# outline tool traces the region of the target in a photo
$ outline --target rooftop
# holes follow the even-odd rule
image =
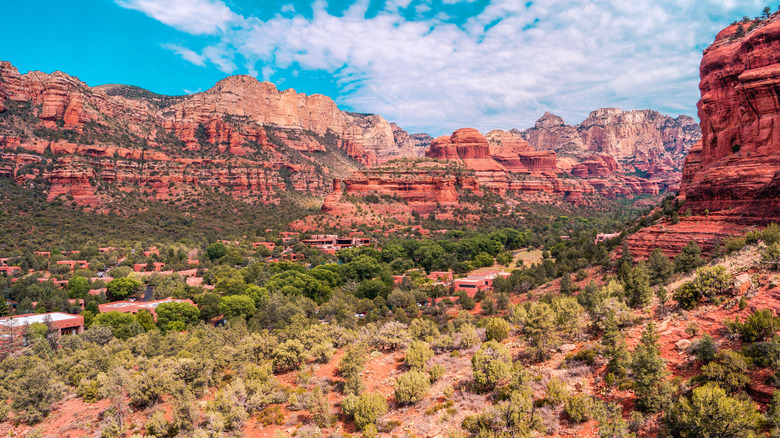
[[[10,327],[24,325],[29,325],[35,323],[44,323],[47,318],[52,322],[69,320],[70,319],[77,318],[77,316],[59,312],[52,312],[54,313],[36,314],[24,315],[13,317],[8,317],[0,318],[0,325]]]

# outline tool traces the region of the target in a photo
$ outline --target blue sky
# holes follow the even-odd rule
[[[5,41],[0,46],[0,59],[11,62],[21,70],[64,71],[93,86],[108,83],[132,84],[163,94],[186,94],[205,90],[229,74],[249,74],[276,84],[278,88],[331,96],[342,109],[383,115],[411,132],[448,133],[460,127],[475,127],[483,131],[529,127],[547,110],[573,124],[582,121],[591,110],[602,107],[629,109],[654,109],[670,115],[683,114],[695,116],[701,51],[710,44],[719,30],[744,15],[758,16],[765,5],[776,11],[778,1],[734,0],[367,0],[350,1],[196,0],[44,0],[7,2],[3,7]]]

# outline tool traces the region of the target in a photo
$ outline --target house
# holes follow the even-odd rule
[[[0,273],[4,273],[7,275],[12,275],[15,273],[21,272],[21,267],[17,266],[0,266]]]
[[[304,260],[305,259],[305,255],[301,253],[286,253],[288,254],[283,254],[282,257],[283,260],[292,261]]]
[[[273,251],[275,249],[276,245],[275,243],[271,242],[255,242],[251,245],[255,248],[262,246],[266,247],[269,251]]]
[[[59,331],[60,335],[82,333],[84,330],[84,318],[80,315],[75,315],[58,312],[50,312],[52,313],[18,315],[0,318],[0,325],[4,328],[12,330],[15,334],[21,335],[26,327],[35,323],[49,323],[51,326]]]
[[[74,268],[78,267],[80,269],[89,269],[89,265],[87,261],[85,260],[61,260],[56,262],[57,265],[67,265],[69,266],[71,271],[76,269]]]
[[[187,263],[188,263],[189,266],[199,266],[199,260],[197,259],[188,259]]]
[[[485,283],[484,279],[472,278],[465,278],[463,279],[456,279],[453,283],[455,292],[464,291],[470,296],[473,297],[477,291],[489,289]]]
[[[619,233],[613,233],[609,234],[599,233],[596,237],[594,243],[595,244],[596,244],[610,240],[619,236],[621,234]]]
[[[148,250],[143,252],[144,257],[149,257],[154,254],[155,255],[160,256],[158,248],[155,245]]]
[[[298,239],[299,237],[299,233],[297,232],[280,232],[278,236],[285,244],[289,243],[294,239],[292,238]]]
[[[0,258],[0,266],[8,266],[8,261],[11,259],[9,258]]]
[[[371,242],[370,238],[358,237],[340,237],[336,235],[312,235],[310,239],[303,240],[302,243],[312,247],[317,248],[327,253],[332,254],[341,249],[357,247],[369,245]]]
[[[173,302],[182,303],[186,303],[194,305],[193,301],[189,299],[179,299],[167,298],[165,299],[145,302],[137,301],[123,301],[107,303],[98,305],[99,311],[102,313],[106,313],[112,311],[135,314],[142,310],[146,310],[150,312],[156,321],[157,317],[155,310],[160,304]]]
[[[444,280],[445,281],[450,280],[450,282],[453,278],[453,272],[451,271],[432,271],[428,276],[428,278],[433,280],[440,281]]]
[[[51,258],[51,252],[38,251],[34,251],[34,254],[37,256],[42,257]]]
[[[107,252],[113,251],[117,249],[116,247],[102,247],[98,248],[100,253],[103,254]]]
[[[407,275],[405,274],[401,275],[394,275],[392,276],[393,280],[393,284],[396,285],[402,284],[405,278],[407,278]]]

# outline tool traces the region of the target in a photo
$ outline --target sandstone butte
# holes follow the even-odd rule
[[[330,98],[320,95],[309,96],[290,90],[280,91],[272,84],[246,76],[227,77],[207,91],[187,96],[161,96],[136,87],[113,85],[90,87],[76,78],[61,72],[48,74],[34,71],[22,75],[9,62],[0,62],[0,174],[20,180],[40,178],[51,182],[50,200],[60,195],[71,195],[77,204],[97,206],[105,196],[96,191],[99,182],[112,183],[122,189],[141,187],[154,198],[165,199],[189,190],[188,185],[215,187],[252,202],[277,202],[279,191],[294,190],[320,196],[330,190],[332,178],[347,176],[355,169],[394,158],[420,156],[420,147],[415,139],[380,116],[342,112]],[[341,148],[352,160],[334,152]],[[50,159],[47,166],[34,166]]]
[[[701,98],[698,104],[698,114],[701,122],[702,140],[689,150],[682,177],[680,198],[685,201],[682,210],[690,209],[694,216],[675,225],[661,224],[646,228],[629,239],[633,253],[644,255],[657,243],[669,254],[677,253],[688,240],[697,240],[706,250],[730,235],[745,233],[746,227],[767,224],[780,218],[780,104],[780,27],[780,17],[776,14],[741,37],[736,36],[737,25],[729,26],[718,34],[713,44],[704,51],[700,69]]]

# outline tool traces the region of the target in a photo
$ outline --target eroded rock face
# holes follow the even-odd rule
[[[776,14],[742,37],[736,38],[736,25],[730,26],[718,34],[714,43],[705,50],[700,69],[701,79],[701,98],[698,104],[702,133],[701,148],[694,148],[686,161],[682,187],[687,207],[699,214],[707,210],[728,216],[732,221],[761,224],[777,220],[780,214],[780,82],[780,20]]]
[[[454,161],[475,171],[479,184],[494,192],[501,194],[512,192],[516,194],[533,193],[542,191],[568,196],[570,201],[581,202],[583,194],[593,194],[593,189],[589,184],[578,181],[561,182],[556,176],[556,153],[549,151],[535,151],[523,139],[512,133],[496,130],[489,133],[487,138],[473,128],[463,128],[455,131],[451,136],[442,136],[433,140],[426,156],[433,158]]]
[[[510,131],[525,139],[533,149],[555,151],[558,156],[558,167],[563,171],[588,180],[595,187],[605,187],[609,190],[599,190],[604,196],[631,196],[645,194],[656,194],[660,191],[678,190],[685,154],[700,137],[700,131],[694,120],[686,116],[671,118],[649,110],[623,111],[612,107],[591,112],[588,118],[578,125],[567,125],[560,117],[547,113],[537,121],[534,127],[523,131],[515,130]]]
[[[341,111],[330,98],[320,95],[309,96],[290,90],[280,91],[272,84],[247,76],[227,77],[205,92],[187,96],[161,96],[136,87],[117,85],[90,87],[76,78],[60,72],[51,73],[31,72],[22,75],[9,62],[0,62],[0,148],[3,152],[1,173],[22,181],[39,177],[53,184],[48,197],[68,196],[78,204],[94,206],[109,198],[106,192],[95,194],[101,183],[116,184],[119,190],[140,190],[146,196],[158,199],[184,198],[185,184],[215,187],[251,202],[275,202],[279,191],[294,190],[317,196],[326,195],[333,177],[345,177],[358,168],[393,158],[418,156],[419,148],[406,132],[377,115],[363,115]],[[30,170],[22,156],[27,151],[53,155],[50,164]],[[341,148],[352,161],[337,152]]]

